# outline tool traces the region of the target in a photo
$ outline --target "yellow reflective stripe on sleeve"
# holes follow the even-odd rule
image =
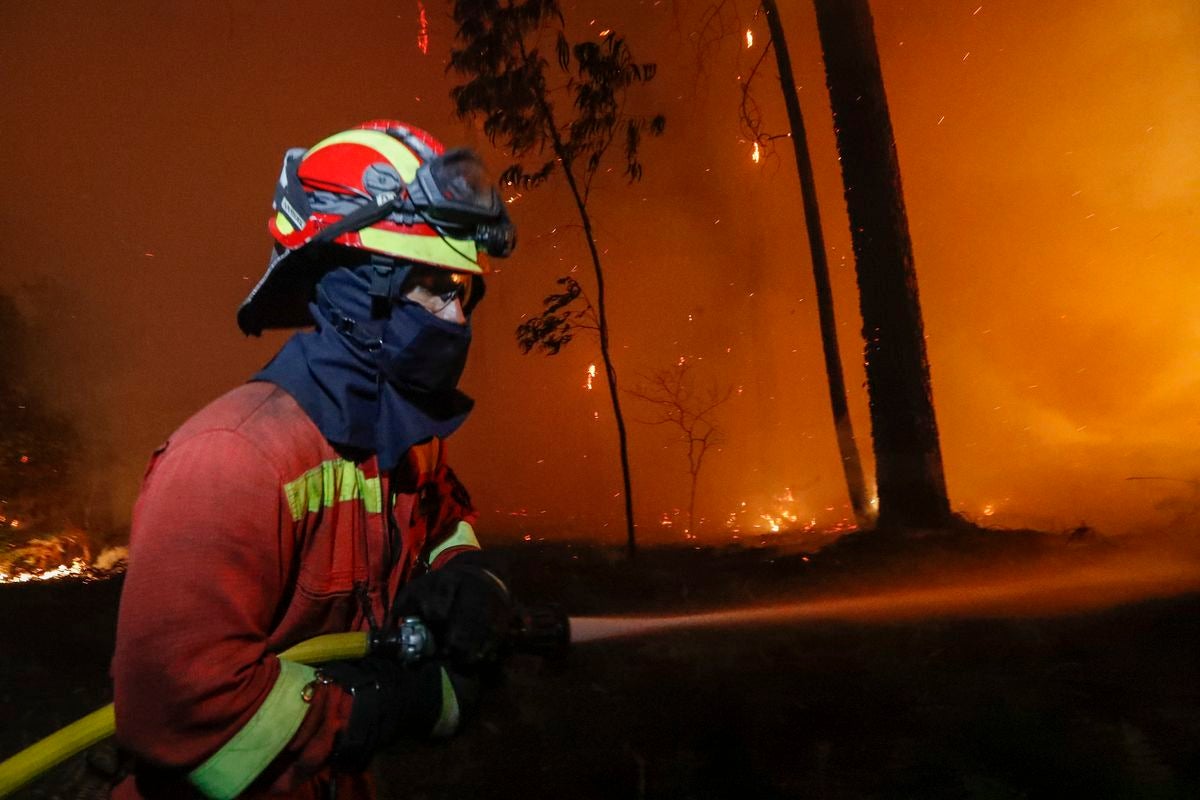
[[[444,738],[450,736],[457,730],[460,720],[460,709],[452,682],[445,668],[441,668],[442,700],[441,713],[431,732],[431,736],[437,738]]]
[[[306,665],[280,659],[280,674],[265,700],[246,725],[240,730],[215,754],[188,775],[189,782],[208,798],[215,800],[231,800],[241,794],[284,748],[295,734],[311,706],[302,697],[303,688],[315,679],[315,669]]]
[[[449,268],[476,274],[484,274],[484,267],[479,263],[476,242],[461,239],[384,230],[369,226],[358,231],[359,238],[365,248],[427,263],[443,265]]]
[[[476,549],[482,549],[480,544],[471,525],[464,521],[460,521],[452,534],[433,548],[428,555],[426,565],[433,565],[442,553],[452,548],[461,547],[470,547]]]
[[[369,513],[380,513],[382,509],[382,496],[379,476],[368,478],[356,464],[342,459],[335,459],[324,462],[284,485],[284,491],[293,520],[298,522],[307,513],[313,513],[341,502],[361,500]]]

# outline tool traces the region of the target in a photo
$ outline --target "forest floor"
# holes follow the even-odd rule
[[[466,732],[446,743],[399,746],[376,759],[375,771],[382,798],[841,798],[1200,797],[1200,562],[1196,549],[1175,543],[1104,539],[1085,531],[1072,536],[1020,531],[965,530],[904,537],[854,533],[813,554],[795,546],[646,547],[631,564],[620,549],[581,543],[515,543],[493,549],[507,562],[513,585],[528,603],[558,602],[573,616],[679,614],[788,603],[791,615],[750,625],[693,628],[580,644],[559,664],[516,655]],[[0,614],[7,630],[0,654],[0,755],[7,755],[112,699],[106,676],[121,582],[0,586]],[[85,766],[80,757],[17,794],[17,798],[78,798]]]

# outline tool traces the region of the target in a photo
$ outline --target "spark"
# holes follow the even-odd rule
[[[419,30],[417,40],[417,45],[422,54],[427,54],[429,42],[428,24],[426,10],[422,2],[418,0],[419,20]]]
[[[746,45],[748,49],[753,47],[754,38],[751,30],[747,29],[745,33]]]
[[[759,143],[756,140],[753,145],[753,148],[751,156],[753,163],[759,163],[760,161],[761,155]]]
[[[995,514],[995,508],[993,504],[986,504],[983,508],[982,512],[984,516],[991,516]]]
[[[599,35],[602,38],[607,36],[611,33],[611,29],[606,29],[602,31],[601,31]]]
[[[968,50],[964,55],[961,60],[965,62],[971,53]]]
[[[596,365],[593,363],[588,366],[586,373],[586,377],[584,387],[590,392],[593,388],[593,381],[597,374],[597,370]]]
[[[20,463],[25,464],[25,463],[29,463],[29,459],[30,460],[28,455],[21,455],[19,459]]]
[[[976,16],[977,15],[982,11],[983,7],[982,5],[975,9],[972,15],[972,16]]]

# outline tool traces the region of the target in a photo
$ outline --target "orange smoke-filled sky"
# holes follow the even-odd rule
[[[1197,496],[1188,480],[1200,478],[1200,281],[1198,275],[1200,180],[1200,7],[1190,0],[1018,2],[875,1],[873,12],[904,182],[951,504],[973,518],[1058,529],[1086,522],[1109,532],[1166,525]],[[0,290],[52,279],[68,299],[46,356],[61,359],[62,401],[113,445],[108,481],[120,516],[129,505],[148,452],[194,410],[256,371],[287,334],[247,341],[235,328],[233,310],[264,268],[269,242],[265,222],[282,152],[367,119],[392,116],[478,147],[497,170],[507,163],[471,126],[452,117],[444,62],[454,33],[446,5],[429,2],[429,54],[418,49],[418,3],[402,2],[291,3],[281,7],[232,3],[25,4],[9,10],[0,56],[6,83],[0,163],[9,185],[0,239]],[[623,381],[688,358],[696,375],[736,390],[723,412],[724,443],[704,467],[699,511],[710,534],[720,532],[732,513],[746,527],[781,509],[775,498],[791,489],[790,511],[831,524],[846,512],[829,412],[799,195],[790,148],[778,146],[756,165],[738,123],[739,86],[769,35],[747,2],[719,45],[697,53],[700,18],[710,3],[564,3],[572,36],[624,33],[638,59],[658,62],[658,77],[633,98],[633,108],[667,115],[666,135],[643,144],[644,181],[626,186],[619,165],[599,183],[591,205],[608,272],[615,357]],[[454,461],[484,513],[484,525],[545,535],[619,535],[621,511],[614,436],[603,385],[583,386],[597,346],[582,337],[556,358],[519,355],[511,331],[567,271],[587,280],[586,252],[563,185],[557,181],[514,202],[521,247],[489,282],[464,387],[478,399],[477,412],[450,443]],[[869,465],[870,450],[852,259],[813,12],[808,3],[781,3],[815,162],[856,432]],[[667,429],[630,424],[639,526],[647,532],[687,501],[686,462]],[[785,132],[774,62],[767,60],[754,87],[768,131]],[[649,416],[628,398],[629,416]],[[1128,481],[1134,475],[1180,480]]]

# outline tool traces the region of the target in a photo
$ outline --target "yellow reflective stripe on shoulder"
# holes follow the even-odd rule
[[[474,274],[484,274],[484,269],[479,260],[476,243],[469,240],[385,230],[374,227],[366,227],[357,232],[364,248],[391,254],[426,263],[436,264]]]
[[[431,736],[437,738],[444,738],[450,736],[457,730],[460,720],[460,708],[452,682],[445,668],[441,668],[442,700],[441,713],[431,732]]]
[[[280,659],[280,674],[265,700],[246,725],[215,754],[188,775],[189,782],[208,798],[215,800],[231,800],[243,792],[285,747],[299,728],[310,707],[302,696],[304,688],[315,679],[315,669],[306,665]]]
[[[452,534],[433,548],[428,555],[426,564],[431,565],[435,563],[440,555],[451,548],[462,547],[470,547],[476,549],[482,549],[480,544],[471,525],[464,521],[460,521]]]
[[[305,154],[305,158],[326,147],[338,144],[356,144],[371,148],[384,155],[397,170],[406,184],[412,182],[420,163],[418,159],[406,146],[383,131],[373,130],[354,129],[335,134],[316,144]]]
[[[307,513],[313,513],[341,502],[361,500],[369,513],[378,513],[382,512],[382,496],[379,476],[368,478],[356,464],[342,459],[336,459],[323,462],[283,486],[293,521],[299,521]]]

